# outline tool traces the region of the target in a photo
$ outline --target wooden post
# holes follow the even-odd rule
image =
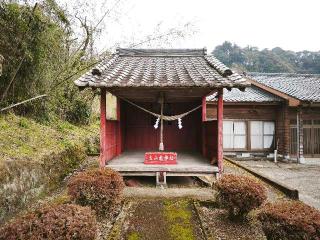
[[[219,89],[218,92],[217,114],[217,160],[219,172],[220,176],[223,170],[223,89]]]
[[[117,125],[117,133],[116,137],[117,141],[117,155],[120,155],[122,151],[122,137],[121,120],[121,101],[118,97],[117,99],[117,122],[118,120]]]
[[[206,97],[205,95],[202,99],[202,122],[205,122],[207,120],[206,117]]]
[[[304,150],[303,142],[303,121],[302,117],[301,110],[299,107],[297,110],[297,162],[302,164],[306,162],[305,161],[303,154]]]
[[[100,168],[101,168],[105,167],[106,161],[106,143],[107,139],[106,132],[106,89],[102,88],[101,87],[100,106],[100,157],[99,162]]]
[[[206,145],[206,128],[205,124],[206,118],[206,97],[205,95],[202,99],[202,154],[205,158],[207,156]]]
[[[283,108],[283,128],[283,140],[284,138],[283,147],[283,154],[285,159],[289,159],[290,158],[289,154],[290,150],[290,124],[289,113],[288,104],[286,103],[284,103]]]

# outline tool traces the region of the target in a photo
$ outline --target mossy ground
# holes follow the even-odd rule
[[[135,203],[131,214],[129,214],[123,226],[128,226],[122,230],[120,239],[143,240],[154,239],[183,240],[193,240],[204,239],[202,231],[191,200],[187,199],[161,199],[157,200],[140,200]]]
[[[194,235],[192,218],[192,211],[190,201],[186,200],[173,201],[167,200],[164,203],[164,214],[169,224],[169,228],[170,234],[173,238],[173,239],[180,240],[191,240],[196,239]]]

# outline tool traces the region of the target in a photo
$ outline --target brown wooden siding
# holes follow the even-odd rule
[[[238,103],[239,104],[231,105],[224,105],[224,119],[234,119],[255,120],[274,120],[276,119],[275,115],[277,110],[277,106],[271,105],[242,105]],[[208,104],[207,107],[207,118],[210,119],[216,119],[217,117],[217,112],[216,105],[214,104]]]
[[[275,113],[276,117],[276,142],[278,149],[279,154],[281,154],[285,156],[289,156],[290,146],[290,124],[289,113],[289,109],[286,103],[281,104],[283,105],[278,106]]]

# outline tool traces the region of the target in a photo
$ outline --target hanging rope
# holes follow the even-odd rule
[[[160,102],[161,106],[161,110],[160,123],[161,124],[160,127],[160,139],[159,150],[162,151],[164,150],[163,135],[163,111],[164,101],[163,96],[160,101],[162,102]]]
[[[160,139],[159,150],[162,151],[164,150],[163,135],[163,120],[170,121],[178,120],[178,126],[180,130],[182,127],[182,123],[181,118],[182,118],[203,106],[201,105],[200,105],[184,113],[176,115],[168,116],[163,115],[164,99],[162,98],[160,99],[161,109],[160,114],[155,113],[148,110],[126,99],[122,98],[121,99],[138,108],[156,117],[157,117],[156,124],[155,122],[154,128],[158,129],[159,122],[160,120]]]
[[[126,99],[122,98],[121,99],[138,108],[160,119],[162,115],[162,119],[168,121],[174,121],[182,118],[196,110],[202,107],[202,105],[200,105],[184,113],[176,115],[168,116],[155,113],[148,110]]]

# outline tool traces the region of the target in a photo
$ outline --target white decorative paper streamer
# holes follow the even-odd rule
[[[181,129],[182,129],[183,125],[182,127],[182,122],[181,118],[178,118],[178,128]]]
[[[157,118],[156,122],[154,126],[155,129],[158,129],[160,118]]]

